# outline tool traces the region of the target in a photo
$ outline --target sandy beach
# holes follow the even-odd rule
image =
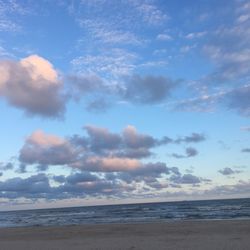
[[[12,250],[16,249],[21,250],[38,250],[43,249],[64,250],[68,249],[72,250],[81,249],[105,249],[109,250],[114,249],[150,249],[159,250],[163,249],[180,250],[217,250],[250,250],[250,220],[236,220],[234,221],[192,221],[178,222],[158,223],[136,224],[120,224],[98,225],[69,226],[61,227],[46,227],[24,228],[4,228],[0,229],[0,250]]]

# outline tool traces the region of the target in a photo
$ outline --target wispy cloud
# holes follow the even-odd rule
[[[129,31],[125,31],[115,27],[111,27],[115,25],[113,24],[105,23],[105,21],[100,21],[85,19],[81,20],[78,20],[79,23],[81,27],[86,29],[90,34],[92,37],[94,42],[98,42],[110,44],[125,44],[140,45],[142,42],[135,34]]]
[[[130,74],[135,68],[135,60],[137,59],[137,55],[122,49],[116,49],[112,49],[108,51],[98,55],[88,55],[79,57],[72,60],[71,63],[76,71],[83,74],[99,74],[104,77],[109,79],[112,78],[116,78],[121,76]]]
[[[14,32],[19,31],[22,29],[20,24],[17,22],[15,17],[13,16],[16,15],[24,15],[29,13],[29,11],[27,7],[23,6],[23,4],[18,1],[12,0],[1,1],[3,0],[0,1],[0,33],[1,31],[8,32]]]

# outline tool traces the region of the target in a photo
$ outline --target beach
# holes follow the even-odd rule
[[[106,250],[117,249],[138,249],[145,250],[150,249],[159,250],[163,249],[176,250],[212,250],[250,250],[250,220],[215,220],[213,221],[186,221],[176,222],[154,223],[120,224],[79,225],[75,226],[45,227],[35,227],[3,228],[0,229],[0,250],[45,250],[43,249],[55,250],[102,249]]]

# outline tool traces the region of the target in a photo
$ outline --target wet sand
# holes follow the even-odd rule
[[[119,224],[97,225],[68,226],[56,227],[5,228],[0,229],[0,250],[43,250],[47,249],[52,250],[72,250],[85,249],[83,250],[96,249],[110,250],[115,249],[138,249],[145,250],[149,249],[156,250],[234,250],[250,250],[250,220],[239,220],[229,221],[193,221],[137,224]]]

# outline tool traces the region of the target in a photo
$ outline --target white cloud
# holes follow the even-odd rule
[[[100,55],[88,55],[79,57],[72,60],[71,63],[76,71],[85,74],[99,74],[107,78],[115,78],[126,75],[130,74],[134,70],[135,66],[135,60],[138,58],[135,54],[122,49],[112,49]]]
[[[17,21],[17,16],[28,14],[29,12],[28,8],[27,8],[22,5],[24,4],[19,2],[21,1],[11,0],[0,0],[0,31],[14,32],[19,31],[22,29],[20,25]],[[14,15],[15,15],[15,17],[11,16]]]
[[[127,44],[138,45],[142,43],[142,42],[135,34],[130,31],[128,31],[117,28],[115,24],[105,23],[104,19],[100,22],[99,22],[95,20],[87,19],[80,20],[82,19],[78,20],[78,21],[81,27],[87,29],[94,39],[94,42],[98,42],[114,44]]]
[[[157,40],[166,41],[171,41],[173,39],[170,35],[162,33],[163,34],[158,34],[157,36]]]
[[[185,38],[190,40],[200,38],[206,35],[208,33],[205,31],[201,32],[197,32],[189,33],[185,36]]]
[[[149,3],[146,1],[133,1],[133,0],[129,2],[131,3],[135,6],[137,10],[141,15],[144,21],[151,25],[158,25],[162,24],[167,20],[169,19],[169,16],[160,9],[155,5],[153,3]]]

